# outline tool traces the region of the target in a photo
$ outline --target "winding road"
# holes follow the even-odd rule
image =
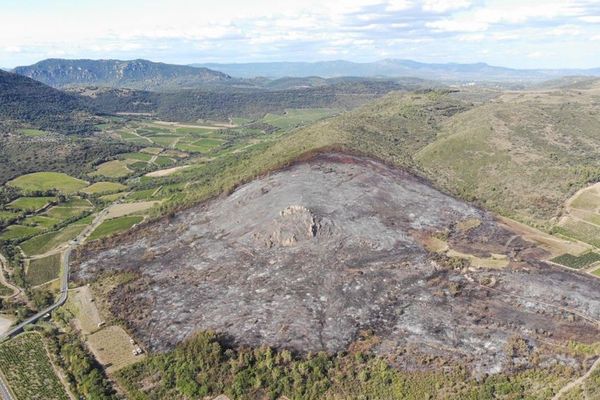
[[[74,239],[70,241],[62,254],[61,262],[63,273],[61,277],[61,285],[60,296],[52,305],[28,318],[1,335],[0,336],[0,342],[13,336],[21,332],[25,326],[35,322],[39,319],[62,305],[66,302],[68,294],[69,266],[69,261],[72,250],[85,241],[90,234],[104,221],[109,212],[108,208],[103,210],[96,216],[91,224],[87,227]]]

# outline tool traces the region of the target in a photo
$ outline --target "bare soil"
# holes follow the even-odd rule
[[[244,185],[229,196],[213,200],[107,242],[102,249],[87,247],[78,254],[73,277],[83,282],[120,271],[134,273],[138,278],[116,287],[107,294],[114,316],[126,322],[128,330],[150,350],[166,351],[198,330],[216,330],[233,343],[252,346],[267,345],[305,352],[323,350],[333,352],[347,349],[364,330],[380,338],[373,349],[403,368],[425,368],[429,360],[466,364],[479,374],[557,362],[577,366],[580,361],[547,347],[573,340],[590,343],[598,338],[600,313],[600,280],[540,262],[548,253],[497,222],[490,214],[442,193],[412,175],[368,159],[338,154],[323,155]],[[444,235],[444,241],[457,252],[483,258],[506,256],[506,268],[476,268],[463,258],[453,258],[427,250],[427,240],[434,235]],[[525,345],[514,351],[516,341]]]

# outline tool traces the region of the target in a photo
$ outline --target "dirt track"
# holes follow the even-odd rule
[[[133,271],[141,278],[110,293],[113,314],[127,321],[129,329],[152,350],[166,350],[197,330],[213,329],[226,335],[235,343],[284,347],[302,351],[342,351],[365,329],[381,338],[374,350],[392,356],[398,365],[408,368],[422,368],[419,356],[467,363],[478,373],[492,373],[518,366],[529,366],[532,353],[540,349],[540,361],[578,364],[578,360],[543,352],[543,342],[571,340],[590,342],[597,338],[600,315],[600,281],[536,261],[547,254],[495,222],[489,214],[445,195],[411,175],[370,160],[336,154],[323,156],[242,186],[229,197],[198,206],[109,244],[105,250],[84,251],[75,276],[81,280],[93,279],[103,271]],[[453,260],[441,259],[425,250],[423,238],[442,233],[457,251],[482,257],[501,253],[510,258],[509,267],[499,270],[475,270]],[[465,231],[455,229],[459,222],[475,218],[482,224]],[[513,341],[522,339],[524,354],[507,354]]]

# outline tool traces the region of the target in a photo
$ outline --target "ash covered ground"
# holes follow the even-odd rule
[[[140,229],[101,249],[88,248],[79,254],[74,276],[78,281],[89,281],[106,272],[121,271],[135,272],[138,278],[109,292],[110,309],[149,350],[165,351],[200,329],[221,332],[240,345],[265,345],[302,351],[344,351],[366,330],[375,338],[370,348],[406,368],[422,368],[424,358],[468,364],[481,374],[530,365],[535,354],[536,363],[574,363],[578,361],[555,353],[552,347],[569,339],[590,343],[599,334],[596,320],[600,319],[600,281],[537,261],[544,252],[495,222],[491,215],[440,192],[410,174],[368,159],[338,154],[326,154],[246,184],[227,197],[211,201]],[[511,260],[507,268],[477,269],[427,250],[424,242],[433,235],[442,235],[454,249],[482,257],[503,253]],[[479,225],[464,230],[456,228],[465,220],[479,220]]]

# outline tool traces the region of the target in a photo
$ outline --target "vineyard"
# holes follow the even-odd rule
[[[564,254],[560,256],[554,258],[550,261],[564,265],[568,267],[576,269],[580,269],[585,268],[599,261],[600,261],[600,254],[593,252],[589,252],[579,256],[575,256],[570,254]]]
[[[26,333],[0,345],[0,368],[6,379],[7,383],[15,395],[17,400],[49,400],[53,399],[68,400],[69,398],[64,388],[52,367],[40,335],[36,333]]]

